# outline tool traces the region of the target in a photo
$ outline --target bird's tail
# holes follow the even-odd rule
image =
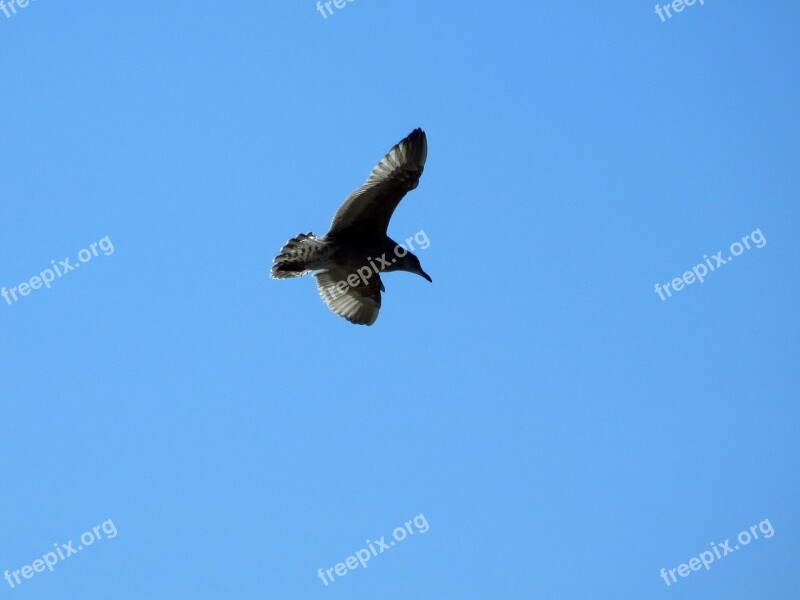
[[[310,232],[306,234],[301,234],[289,240],[275,259],[271,272],[271,278],[291,278],[303,276],[316,268],[312,265],[324,252],[326,244]]]

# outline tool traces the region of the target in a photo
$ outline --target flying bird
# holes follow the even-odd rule
[[[388,237],[387,230],[393,212],[406,194],[417,187],[427,158],[427,141],[425,133],[419,127],[391,149],[387,155],[375,166],[365,183],[347,198],[336,213],[329,231],[320,238],[311,233],[301,234],[289,240],[275,259],[270,277],[280,279],[300,277],[313,271],[321,298],[334,313],[355,324],[372,325],[377,319],[381,305],[381,292],[386,291],[379,274],[383,271],[407,271],[432,281],[422,268],[419,259],[406,248]]]

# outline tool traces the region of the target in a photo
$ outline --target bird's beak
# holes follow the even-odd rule
[[[432,279],[431,278],[428,274],[421,270],[420,269],[420,273],[418,273],[428,281],[432,283]]]

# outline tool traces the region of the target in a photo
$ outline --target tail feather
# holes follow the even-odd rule
[[[271,272],[271,278],[290,278],[301,277],[314,269],[313,262],[318,259],[326,244],[312,233],[305,234],[301,234],[289,240],[275,259]]]

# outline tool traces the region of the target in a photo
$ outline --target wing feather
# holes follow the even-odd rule
[[[381,304],[381,291],[383,287],[380,277],[377,273],[373,274],[365,286],[360,280],[358,285],[354,286],[347,284],[347,278],[351,273],[342,268],[334,268],[315,273],[320,296],[334,313],[343,317],[352,323],[358,324],[371,325],[375,322],[378,316]]]
[[[417,187],[424,168],[427,156],[427,140],[424,131],[418,128],[396,145],[390,151],[375,167],[365,183],[348,197],[339,209],[334,217],[329,236],[355,230],[385,234],[392,215],[397,206],[406,194]]]

